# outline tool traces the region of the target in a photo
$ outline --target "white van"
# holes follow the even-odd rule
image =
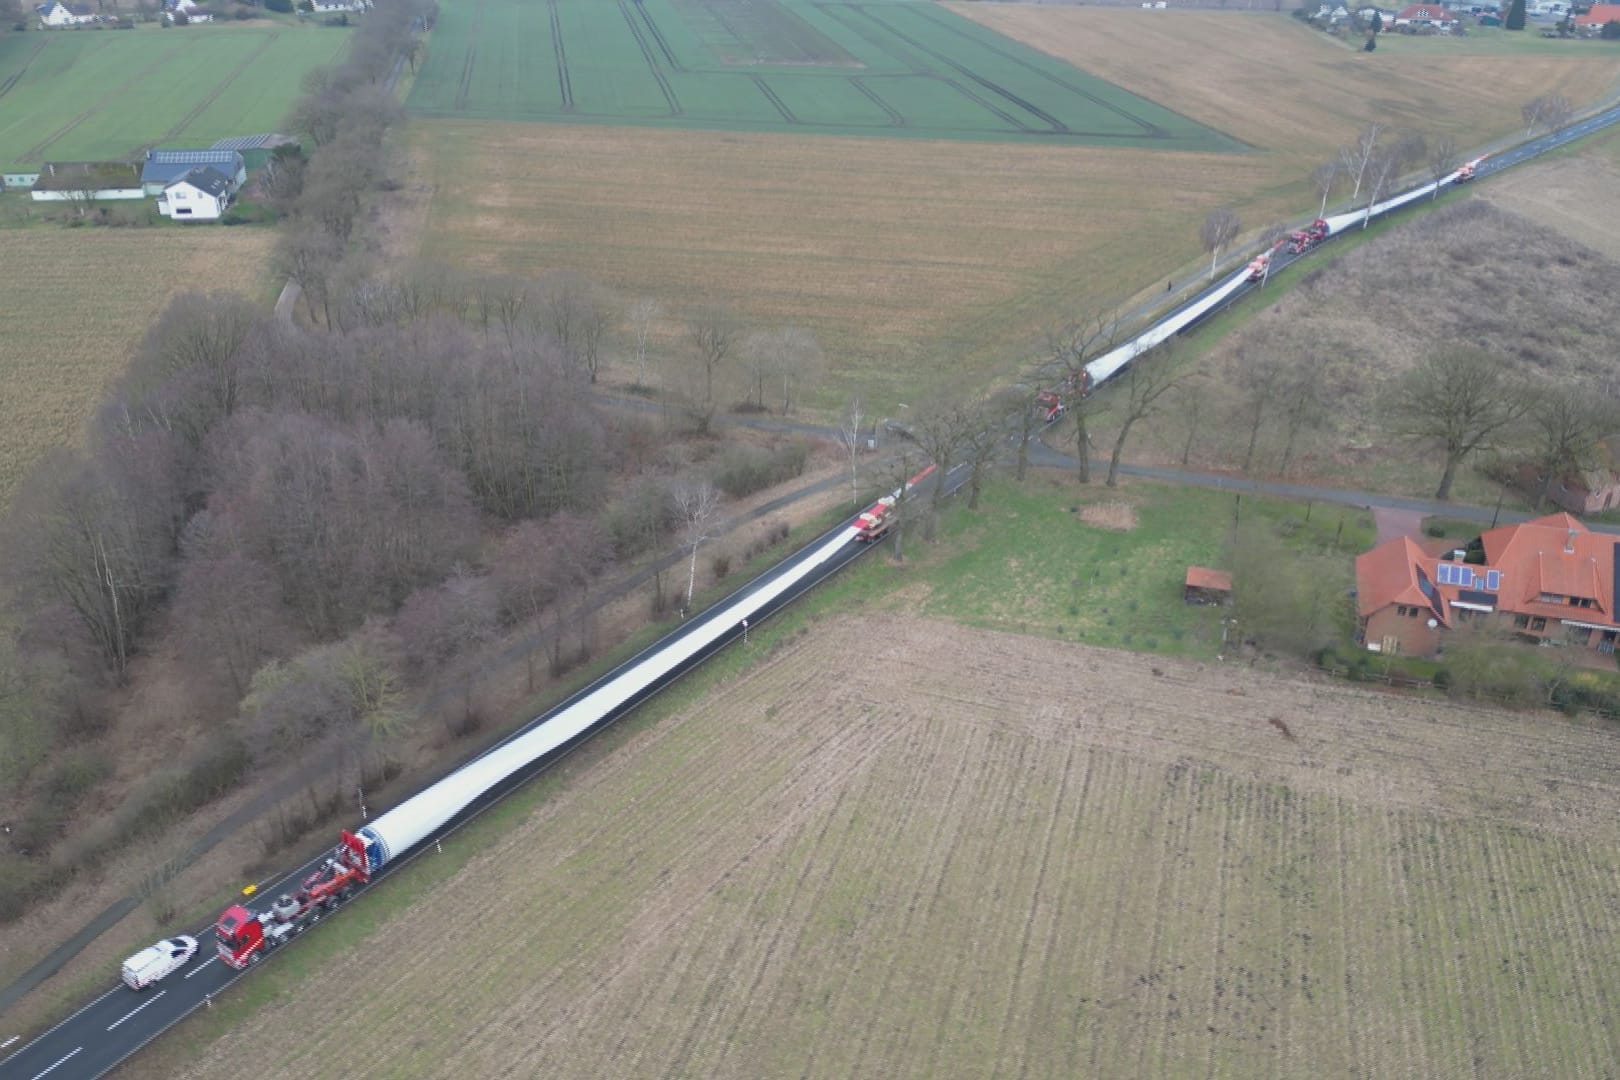
[[[139,952],[124,962],[121,970],[123,981],[133,990],[142,990],[161,980],[190,961],[197,951],[198,943],[194,938],[182,935],[162,941]]]

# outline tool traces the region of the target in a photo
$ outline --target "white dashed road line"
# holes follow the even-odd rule
[[[161,991],[144,1003],[109,1026],[106,1030],[111,1031],[155,1002],[167,993],[165,991]]]
[[[84,1048],[79,1047],[65,1056],[49,1067],[36,1075],[32,1080],[39,1080],[76,1055]]]
[[[202,971],[210,964],[217,960],[218,956],[216,955],[186,974],[184,978],[188,980],[194,975]]]

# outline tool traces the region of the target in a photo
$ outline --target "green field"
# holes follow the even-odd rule
[[[156,144],[208,145],[222,137],[278,131],[308,69],[330,62],[347,41],[348,31],[333,28],[268,25],[245,27],[223,25],[164,31],[146,26],[133,31],[51,31],[0,36],[0,165],[15,166],[46,161],[122,159]]]
[[[900,0],[855,3],[802,0],[557,0],[458,0],[443,7],[428,59],[408,98],[411,109],[423,116],[523,120],[568,120],[851,134],[906,135],[1222,151],[1241,149],[1237,141],[932,4]]]

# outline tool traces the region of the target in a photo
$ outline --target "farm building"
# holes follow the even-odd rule
[[[22,190],[31,189],[40,178],[40,171],[36,169],[17,168],[0,171],[0,188],[7,190]]]
[[[317,14],[326,13],[360,12],[368,9],[371,5],[369,0],[311,0],[311,11]]]
[[[76,201],[140,199],[144,194],[134,165],[118,162],[47,162],[32,187],[31,198],[37,201]]]
[[[209,166],[223,174],[231,181],[233,193],[246,181],[246,169],[242,154],[234,150],[212,149],[155,149],[147,151],[140,178],[147,195],[162,195],[168,185],[199,166]]]
[[[1620,539],[1608,534],[1593,534],[1568,514],[1559,514],[1488,530],[1465,549],[1432,555],[1407,536],[1391,540],[1359,556],[1355,563],[1360,641],[1372,652],[1428,656],[1440,651],[1446,630],[1482,619],[1528,641],[1572,646],[1613,655],[1620,631]]]
[[[223,215],[236,189],[228,176],[211,166],[197,166],[166,186],[157,203],[159,213],[181,222],[216,221]]]
[[[1199,566],[1189,566],[1184,581],[1184,602],[1191,604],[1223,604],[1230,599],[1232,587],[1231,575],[1227,572]]]
[[[213,144],[212,150],[233,150],[242,154],[246,170],[262,169],[276,150],[282,147],[297,147],[297,140],[287,135],[275,133],[265,133],[245,136],[235,136],[222,139]]]
[[[96,22],[98,17],[93,8],[81,3],[66,4],[58,0],[51,0],[35,7],[35,11],[43,26],[55,28],[82,25]]]

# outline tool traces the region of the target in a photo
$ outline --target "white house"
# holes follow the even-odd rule
[[[97,22],[97,16],[92,8],[80,3],[67,4],[59,0],[51,0],[35,7],[35,11],[43,25],[49,27],[63,27],[87,24]]]
[[[311,9],[314,14],[327,13],[360,12],[368,9],[372,6],[370,0],[311,0]]]
[[[159,213],[178,221],[216,221],[224,214],[236,189],[230,178],[211,166],[199,166],[190,170],[180,178],[168,184],[157,202]]]

